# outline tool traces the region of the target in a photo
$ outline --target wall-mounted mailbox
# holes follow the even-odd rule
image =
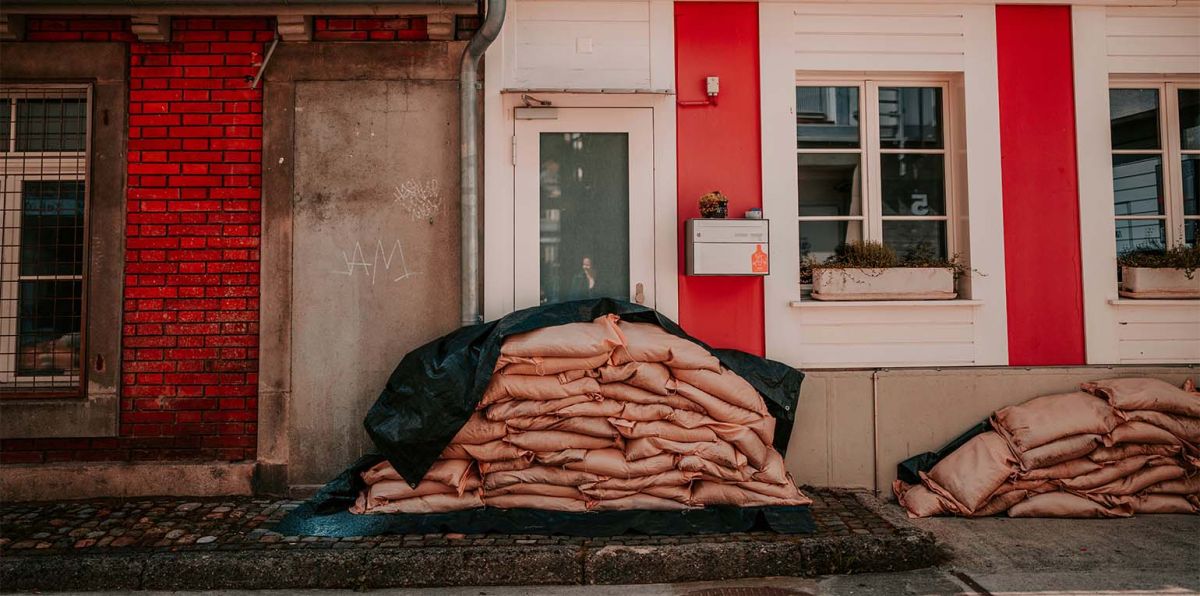
[[[701,276],[764,276],[769,274],[769,221],[761,219],[689,219],[686,226],[687,244],[687,274]]]

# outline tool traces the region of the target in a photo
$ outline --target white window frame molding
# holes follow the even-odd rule
[[[1200,89],[1200,76],[1147,76],[1113,75],[1110,79],[1109,89],[1144,89],[1157,91],[1158,101],[1159,149],[1117,149],[1110,147],[1110,155],[1158,155],[1162,162],[1164,211],[1162,215],[1114,215],[1114,220],[1163,220],[1166,233],[1166,247],[1172,248],[1183,243],[1186,220],[1200,221],[1200,215],[1185,215],[1183,206],[1182,159],[1185,155],[1200,156],[1200,150],[1183,150],[1179,129],[1180,121],[1178,90]]]
[[[945,15],[945,22],[961,22],[961,54],[921,53],[905,56],[905,60],[874,60],[869,71],[848,70],[863,61],[860,56],[798,52],[795,44],[797,13],[817,13],[851,19],[874,10],[853,5],[782,3],[759,4],[761,108],[764,216],[772,219],[772,236],[784,249],[771,251],[772,267],[764,285],[766,350],[768,357],[805,368],[837,368],[1008,365],[1008,351],[996,42],[994,5],[886,6],[886,12]],[[949,80],[951,96],[944,98],[944,105],[962,105],[962,113],[950,112],[947,127],[956,127],[960,145],[946,161],[959,164],[947,174],[953,181],[948,195],[962,198],[946,230],[954,237],[954,250],[969,256],[970,266],[978,272],[959,280],[965,299],[936,303],[903,302],[835,303],[817,306],[800,300],[795,120],[794,109],[797,72],[828,79],[882,77],[890,81],[906,77],[916,80]],[[865,347],[841,363],[832,357],[816,362],[810,343],[833,327],[861,337]],[[968,343],[939,344],[907,331],[930,325],[969,331]],[[909,339],[897,344],[897,333]]]
[[[857,148],[795,148],[795,154],[834,154],[859,155],[863,196],[862,214],[858,215],[838,216],[798,216],[798,221],[860,221],[863,226],[862,241],[883,242],[883,221],[940,221],[946,224],[946,257],[954,256],[958,246],[955,230],[957,203],[965,198],[960,196],[956,173],[961,170],[957,161],[963,156],[956,124],[963,108],[960,97],[955,93],[954,84],[957,75],[931,76],[922,74],[894,73],[875,74],[862,78],[831,78],[826,74],[797,71],[795,87],[853,87],[858,89],[859,135]],[[943,178],[944,214],[923,216],[885,216],[882,212],[882,185],[881,156],[887,154],[943,155]],[[880,87],[893,88],[939,88],[942,93],[941,121],[943,133],[942,149],[915,148],[895,149],[881,147],[879,101]]]
[[[1181,59],[1191,70],[1166,75],[1156,72],[1118,72],[1119,64],[1141,64],[1146,61],[1115,60],[1109,53],[1108,20],[1114,13],[1122,17],[1147,16],[1153,21],[1174,26],[1185,21],[1159,18],[1168,16],[1196,20],[1195,4],[1190,8],[1134,9],[1076,5],[1072,7],[1072,28],[1080,225],[1082,283],[1087,364],[1195,362],[1195,354],[1183,359],[1166,356],[1131,352],[1125,345],[1132,341],[1122,333],[1141,322],[1173,329],[1195,329],[1200,319],[1193,301],[1163,300],[1128,300],[1119,298],[1116,261],[1114,187],[1111,173],[1112,161],[1109,90],[1117,83],[1136,82],[1147,84],[1200,80],[1200,65],[1189,58]],[[1147,68],[1172,68],[1175,64],[1156,60],[1144,63]],[[1163,336],[1164,346],[1173,340]]]

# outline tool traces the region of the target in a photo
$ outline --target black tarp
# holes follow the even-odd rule
[[[578,322],[588,322],[607,314],[618,314],[624,321],[654,323],[672,334],[701,345],[719,359],[723,365],[746,379],[763,397],[770,414],[777,419],[774,446],[781,453],[786,450],[803,373],[787,365],[735,350],[714,349],[685,333],[676,323],[647,307],[607,298],[567,302],[525,309],[488,323],[465,327],[413,350],[402,359],[363,422],[379,453],[364,456],[281,522],[276,530],[283,533],[340,536],[387,533],[462,532],[558,533],[584,536],[617,535],[631,530],[651,534],[679,534],[742,531],[766,527],[782,533],[812,532],[812,519],[807,507],[715,507],[686,511],[627,511],[572,513],[488,508],[434,515],[351,515],[347,511],[364,486],[360,473],[386,458],[403,478],[415,487],[475,409],[490,380],[504,338],[545,327]]]
[[[919,472],[929,472],[935,465],[974,437],[985,432],[992,430],[990,420],[985,419],[951,441],[935,452],[927,452],[916,455],[904,460],[897,465],[897,475],[900,480],[909,484],[920,484]]]
[[[390,462],[399,474],[415,487],[473,412],[489,382],[503,342],[506,337],[545,327],[590,321],[609,313],[619,315],[624,321],[654,323],[672,334],[699,344],[715,355],[723,365],[746,379],[764,398],[770,414],[777,419],[775,447],[783,453],[792,426],[793,412],[804,375],[792,367],[739,351],[713,349],[685,333],[676,323],[647,307],[607,298],[560,303],[521,310],[493,322],[466,327],[422,346],[406,355],[391,375],[385,388],[366,416],[364,425],[380,454]]]

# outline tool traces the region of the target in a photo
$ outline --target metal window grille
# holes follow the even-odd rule
[[[88,85],[0,85],[0,396],[14,397],[77,395],[82,387],[84,287],[87,228],[87,165],[89,160],[91,91]]]

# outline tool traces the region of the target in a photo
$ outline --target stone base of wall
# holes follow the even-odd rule
[[[102,497],[124,498],[154,496],[247,496],[253,494],[256,462],[141,463],[102,462],[93,463],[5,466],[0,477],[0,502],[88,499]]]

